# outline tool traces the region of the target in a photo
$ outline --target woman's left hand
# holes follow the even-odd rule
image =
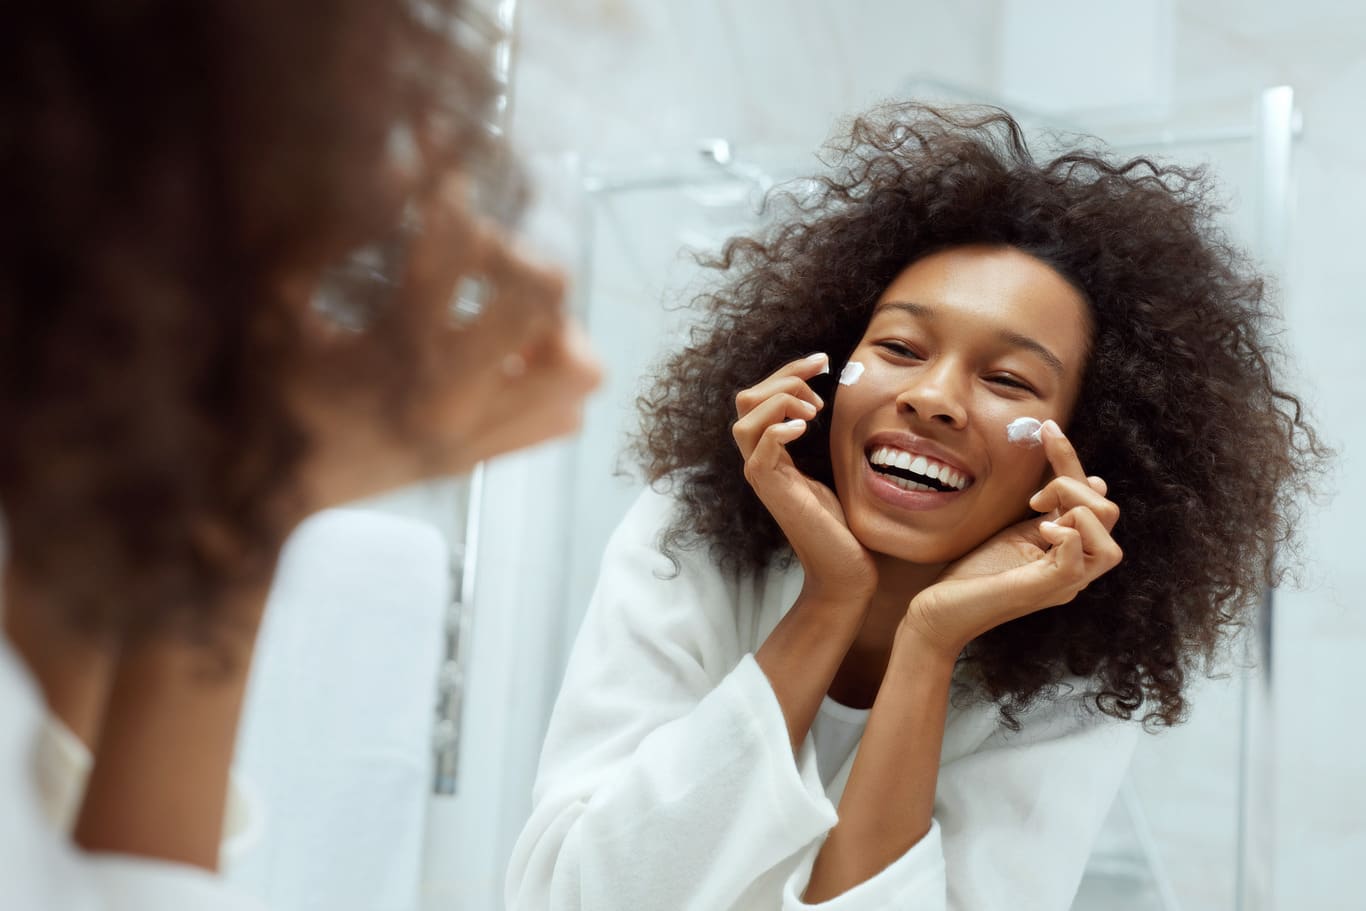
[[[947,657],[954,658],[976,637],[1004,623],[1042,609],[1068,603],[1091,582],[1120,563],[1122,551],[1110,535],[1119,517],[1119,507],[1106,497],[1107,486],[1101,477],[1087,477],[1072,445],[1054,422],[1048,421],[1042,433],[1043,447],[1056,476],[1029,500],[1030,508],[1045,515],[1009,526],[946,568],[937,580],[913,599],[902,622],[902,632],[913,635]]]

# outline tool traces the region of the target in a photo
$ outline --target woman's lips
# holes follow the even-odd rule
[[[896,508],[915,511],[931,510],[945,506],[963,494],[965,490],[935,491],[907,490],[901,487],[889,477],[875,470],[865,458],[863,464],[863,481],[870,494],[874,497]]]
[[[955,453],[927,438],[904,431],[882,431],[874,434],[866,440],[863,449],[866,458],[879,449],[885,447],[907,454],[913,457],[921,456],[955,471],[966,480],[969,486],[975,478],[975,473],[968,469]]]

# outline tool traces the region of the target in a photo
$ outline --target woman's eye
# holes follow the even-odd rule
[[[1010,375],[997,375],[988,378],[988,381],[1000,385],[1032,393],[1034,390],[1027,384]]]
[[[878,343],[880,347],[892,353],[898,357],[916,359],[920,359],[920,355],[908,346],[903,343],[896,341],[891,340]]]

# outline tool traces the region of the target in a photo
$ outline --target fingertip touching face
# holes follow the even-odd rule
[[[926,256],[902,271],[882,293],[864,334],[850,360],[864,365],[857,383],[837,387],[829,439],[836,490],[852,531],[869,550],[913,563],[942,563],[958,558],[1006,526],[1031,514],[1026,503],[1046,478],[1047,464],[1042,447],[1024,448],[1008,441],[1006,426],[1016,418],[1052,419],[1065,429],[1077,399],[1090,341],[1090,309],[1082,293],[1048,264],[1012,247],[975,245],[948,249]]]

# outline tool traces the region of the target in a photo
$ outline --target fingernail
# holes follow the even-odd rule
[[[806,421],[799,419],[791,419],[784,422],[784,426],[794,429],[797,429],[805,426]]]
[[[827,354],[823,352],[818,352],[807,357],[807,360],[814,363],[823,360],[824,362],[821,370],[816,375],[828,374],[830,372],[829,359]]]
[[[1059,526],[1054,521],[1046,520],[1040,523],[1040,528],[1057,529]]]
[[[1058,424],[1053,419],[1048,419],[1043,422],[1043,427],[1053,434],[1060,435],[1062,432]]]

